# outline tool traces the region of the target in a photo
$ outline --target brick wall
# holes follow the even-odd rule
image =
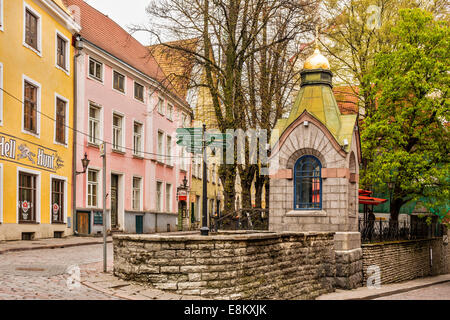
[[[287,232],[283,233],[233,234],[204,237],[195,235],[166,236],[162,235],[115,235],[113,239],[114,245],[114,274],[120,278],[148,283],[157,288],[187,295],[200,295],[208,298],[229,299],[313,299],[322,294],[334,291],[335,261],[333,246],[333,233],[312,233]]]
[[[450,249],[448,245],[444,245],[442,238],[433,239],[391,242],[372,244],[362,244],[363,266],[363,285],[367,284],[367,278],[372,274],[367,272],[368,267],[374,265],[379,267],[381,272],[381,284],[385,284],[405,281],[418,278],[448,273],[450,272]],[[430,258],[430,246],[432,249],[432,260],[433,264],[431,267]]]

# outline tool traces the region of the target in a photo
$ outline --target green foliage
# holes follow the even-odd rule
[[[449,185],[449,88],[450,80],[449,65],[450,43],[448,22],[435,20],[432,14],[420,9],[404,9],[399,11],[400,16],[392,30],[394,45],[392,49],[381,52],[376,56],[373,71],[367,78],[374,86],[374,93],[377,103],[376,108],[372,115],[364,120],[361,132],[363,158],[367,159],[367,166],[362,173],[362,185],[367,186],[375,186],[379,189],[389,188],[391,192],[391,217],[395,219],[402,205],[412,200],[430,199],[422,202],[428,209],[447,208],[450,198]]]

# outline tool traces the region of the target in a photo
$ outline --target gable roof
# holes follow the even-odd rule
[[[111,19],[82,0],[64,0],[66,5],[77,5],[80,9],[81,29],[80,33],[81,37],[146,75],[157,81],[169,90],[176,94],[175,90],[169,81],[167,81],[166,76],[149,50],[115,22]],[[177,95],[177,97],[187,104],[184,99]]]

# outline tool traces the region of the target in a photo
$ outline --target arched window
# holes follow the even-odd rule
[[[321,169],[322,167],[320,162],[316,157],[309,155],[299,158],[297,161],[294,168],[294,210],[305,210],[322,209],[322,186]]]

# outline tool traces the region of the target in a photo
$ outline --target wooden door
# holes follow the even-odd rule
[[[118,216],[118,192],[119,192],[118,188],[118,184],[119,176],[112,173],[111,178],[111,228],[117,228]]]
[[[136,216],[136,233],[139,234],[143,234],[143,216]]]
[[[87,212],[77,212],[77,230],[79,234],[84,235],[88,235],[89,233],[89,213]]]

